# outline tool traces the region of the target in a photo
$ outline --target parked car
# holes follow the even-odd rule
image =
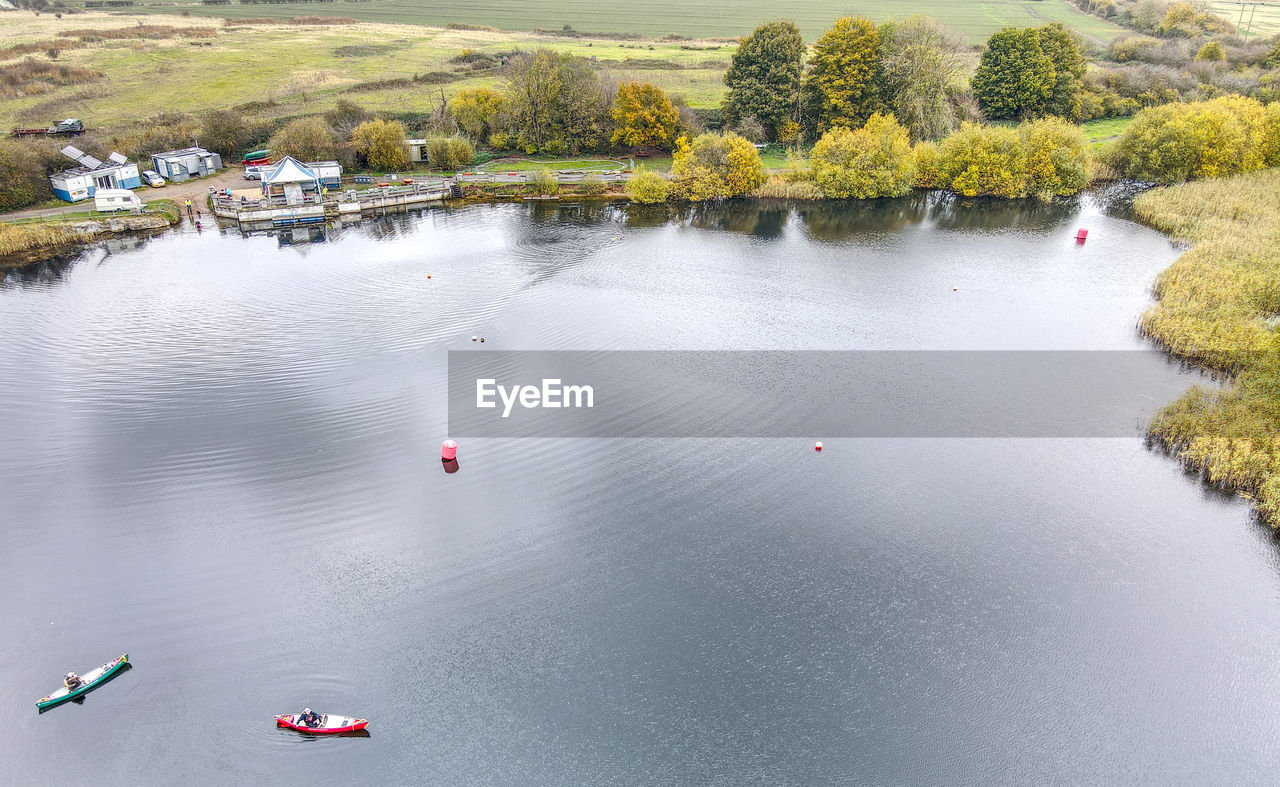
[[[154,170],[149,170],[141,173],[141,178],[144,183],[153,188],[159,188],[166,185],[166,181]]]
[[[262,176],[261,167],[257,166],[247,166],[244,170],[243,177],[248,180],[261,180]]]

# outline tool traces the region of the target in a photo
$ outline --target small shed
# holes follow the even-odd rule
[[[426,145],[427,139],[407,139],[406,143],[409,149],[411,162],[426,162],[428,158]]]
[[[308,162],[304,165],[314,172],[323,188],[337,188],[341,187],[342,166],[336,161],[322,161],[320,162]]]
[[[56,196],[68,202],[76,202],[93,197],[98,189],[129,189],[142,187],[138,165],[123,161],[112,160],[93,167],[77,167],[50,176],[51,185]]]
[[[220,155],[198,147],[190,147],[184,149],[155,154],[151,156],[154,170],[164,178],[172,182],[180,182],[196,177],[212,174],[223,167]]]

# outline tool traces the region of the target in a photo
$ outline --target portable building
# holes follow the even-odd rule
[[[173,182],[180,182],[196,177],[212,174],[223,167],[220,155],[198,147],[190,147],[184,149],[152,154],[153,169],[162,177]]]
[[[428,141],[424,139],[409,139],[405,141],[408,146],[411,161],[416,163],[427,162],[428,158],[426,143]]]
[[[142,187],[138,165],[127,162],[118,162],[113,160],[94,167],[77,167],[50,176],[50,181],[56,196],[68,202],[76,202],[93,197],[98,189],[128,189]]]

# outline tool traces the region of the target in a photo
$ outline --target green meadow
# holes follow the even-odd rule
[[[150,17],[147,22],[183,27],[201,26],[217,31],[213,38],[110,39],[58,52],[56,63],[99,71],[107,76],[96,82],[66,85],[28,95],[0,97],[0,117],[17,125],[45,125],[61,117],[82,117],[91,128],[109,131],[136,125],[140,121],[163,112],[180,111],[196,114],[217,108],[240,107],[246,115],[271,118],[322,112],[346,97],[374,111],[427,113],[438,109],[441,99],[469,86],[495,86],[499,78],[497,65],[477,70],[452,59],[467,51],[493,55],[495,64],[503,54],[543,47],[593,58],[619,80],[634,79],[651,82],[699,107],[717,106],[724,91],[723,76],[735,47],[723,42],[689,41],[676,42],[587,40],[490,31],[467,31],[406,25],[361,24],[342,26],[265,25],[223,26],[221,21],[191,17]],[[138,17],[84,14],[63,17],[0,13],[0,48],[19,43],[59,41],[58,32],[88,28],[105,29],[137,26]],[[44,53],[13,58],[46,58]]]
[[[669,35],[700,37],[745,35],[763,21],[784,17],[793,19],[807,39],[813,40],[837,18],[846,15],[863,15],[878,21],[920,14],[931,16],[978,43],[1003,26],[1034,26],[1060,21],[1080,31],[1095,44],[1108,43],[1125,31],[1120,26],[1080,12],[1064,0],[813,0],[803,3],[779,3],[774,0],[652,0],[642,3],[610,3],[597,0],[506,0],[500,3],[477,4],[463,0],[367,0],[363,2],[247,4],[208,6],[192,3],[139,4],[136,8],[169,14],[189,10],[194,14],[228,17],[288,17],[313,14],[345,16],[374,22],[444,26],[450,24],[487,25],[505,30],[560,29],[567,25],[578,31],[604,31],[654,37]]]

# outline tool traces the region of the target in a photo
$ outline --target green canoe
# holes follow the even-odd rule
[[[44,710],[83,695],[104,683],[128,665],[128,655],[127,653],[81,676],[81,683],[75,690],[69,690],[64,686],[47,696],[37,701],[38,710]]]

